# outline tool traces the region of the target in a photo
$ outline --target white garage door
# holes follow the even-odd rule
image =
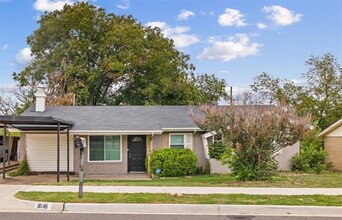
[[[31,171],[36,172],[46,172],[50,171],[55,172],[57,171],[57,134],[26,134],[26,150],[28,163]],[[66,134],[60,134],[60,171],[67,171],[67,157]],[[70,164],[69,169],[70,167],[70,172],[73,172],[73,150],[74,152],[72,141],[70,136]]]

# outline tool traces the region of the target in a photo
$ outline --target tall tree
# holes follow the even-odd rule
[[[80,105],[117,104],[149,105],[156,104],[196,104],[202,98],[197,97],[206,90],[197,86],[193,78],[195,68],[189,61],[190,57],[175,49],[172,40],[164,37],[158,28],[145,27],[131,16],[117,16],[113,14],[107,14],[105,10],[91,5],[85,2],[79,2],[72,5],[65,5],[62,10],[44,14],[38,22],[39,27],[28,39],[34,61],[20,73],[14,73],[14,78],[22,87],[28,84],[27,78],[33,79],[37,82],[49,85],[51,78],[63,79],[63,90],[58,90],[64,94],[76,93],[76,104]],[[219,91],[215,90],[209,102],[217,102],[224,88]],[[52,77],[55,73],[59,77]]]
[[[342,70],[341,66],[333,55],[328,53],[321,57],[317,57],[313,56],[305,63],[309,66],[309,70],[302,75],[308,84],[301,95],[300,99],[302,100],[299,107],[302,111],[310,111],[315,117],[319,126],[324,129],[333,123],[342,118]]]
[[[11,96],[7,95],[6,96],[7,92],[3,89],[0,89],[0,115],[13,115],[15,112],[18,105],[18,104]]]
[[[302,77],[305,81],[303,85],[295,85],[292,81],[284,79],[276,78],[266,73],[263,73],[255,78],[251,86],[253,91],[267,95],[270,102],[285,102],[295,107],[298,113],[303,114],[309,113],[313,116],[313,120],[317,122],[318,126],[322,129],[324,129],[342,117],[342,69],[340,65],[332,54],[328,53],[321,57],[312,56],[306,63],[309,67],[308,71],[302,74]]]

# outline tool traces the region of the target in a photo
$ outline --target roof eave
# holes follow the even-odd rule
[[[171,131],[171,132],[174,131],[194,131],[194,132],[198,131],[202,131],[203,130],[198,127],[190,127],[188,128],[162,128],[162,131],[166,132]]]
[[[320,136],[320,137],[325,135],[331,132],[337,128],[338,127],[342,125],[342,118],[336,122],[321,132],[318,136]]]
[[[161,134],[164,132],[161,130],[70,130],[70,133],[75,134],[113,134],[128,135],[132,134],[136,135],[140,134],[143,135],[150,134],[152,135],[157,134]]]

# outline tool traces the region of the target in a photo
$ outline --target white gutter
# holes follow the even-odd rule
[[[164,132],[171,131],[196,131],[194,132],[199,131],[203,131],[199,128],[197,127],[194,127],[190,128],[162,128],[162,131],[166,131]]]
[[[164,132],[161,130],[145,130],[147,131],[141,130],[70,130],[70,133],[73,134],[117,134],[126,135],[124,134],[132,135],[130,134],[137,135],[144,135],[149,134],[153,135],[157,134],[161,134]]]

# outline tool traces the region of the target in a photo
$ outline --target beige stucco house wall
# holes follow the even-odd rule
[[[38,132],[30,131],[30,132],[21,132],[20,153],[20,159],[21,161],[26,157],[32,172],[56,172],[57,156],[57,150],[56,145],[57,137],[56,132]],[[128,146],[127,135],[124,134],[120,135],[121,139],[121,161],[109,161],[93,162],[89,161],[89,135],[84,134],[79,136],[86,139],[88,145],[84,151],[84,175],[119,175],[128,173],[128,169],[127,150]],[[161,134],[150,135],[146,135],[147,140],[146,145],[146,158],[148,158],[152,151],[169,147],[169,135],[175,133],[180,134],[189,134],[192,138],[192,144],[191,148],[198,158],[197,166],[205,170],[206,160],[204,155],[204,151],[200,132],[191,133],[178,131],[180,132],[165,132]],[[74,143],[75,135],[70,133],[70,147],[69,151],[70,159],[69,171],[78,174],[79,172],[80,150],[74,148]],[[60,172],[67,172],[66,161],[66,133],[61,131],[60,160]]]
[[[324,137],[324,147],[328,154],[328,158],[327,162],[332,162],[334,165],[334,167],[330,169],[337,171],[342,171],[342,119],[341,119],[320,133],[320,136]]]

